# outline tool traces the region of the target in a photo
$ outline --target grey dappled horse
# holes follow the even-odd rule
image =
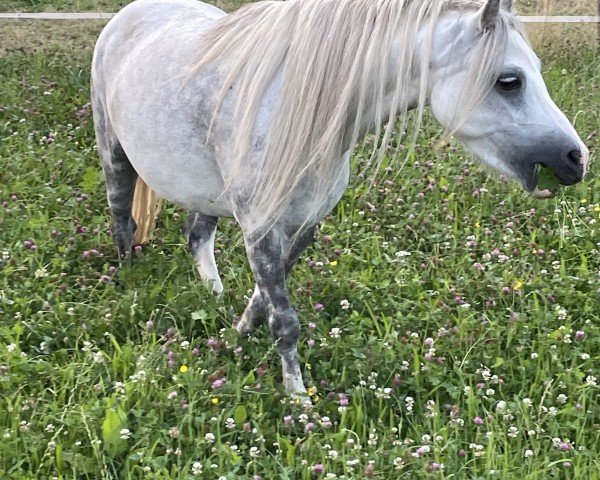
[[[429,106],[440,124],[486,164],[521,182],[525,190],[542,199],[553,192],[537,190],[536,164],[546,165],[565,186],[581,181],[590,155],[572,126],[550,99],[540,72],[540,63],[523,36],[509,0],[313,0],[271,1],[251,4],[229,15],[208,4],[191,0],[139,0],[122,9],[107,25],[96,44],[92,69],[92,97],[98,147],[105,175],[116,245],[121,257],[131,249],[136,225],[130,211],[138,175],[161,196],[192,211],[186,231],[201,277],[212,282],[215,293],[223,290],[212,251],[218,217],[235,217],[242,228],[247,254],[257,285],[236,329],[247,335],[266,317],[282,358],[284,386],[289,393],[305,393],[297,352],[300,327],[286,287],[286,276],[312,237],[316,225],[338,202],[348,184],[350,150],[369,131],[380,140],[374,155],[380,160],[397,123],[405,124],[407,111]]]

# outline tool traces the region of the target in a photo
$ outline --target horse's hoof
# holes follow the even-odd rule
[[[119,261],[119,265],[122,267],[126,265],[130,267],[133,265],[133,250],[129,251],[127,251],[123,253],[119,251],[118,254]]]
[[[240,336],[244,337],[248,337],[252,335],[254,331],[254,326],[251,325],[242,317],[239,321],[235,326],[236,329],[240,335]]]
[[[312,406],[313,404],[311,399],[307,392],[293,392],[289,394],[289,395],[291,399],[294,404],[306,407],[308,406]]]

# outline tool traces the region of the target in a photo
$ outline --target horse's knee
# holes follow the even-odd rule
[[[269,317],[269,327],[274,340],[278,342],[280,350],[287,350],[296,346],[300,335],[300,326],[297,315],[293,309],[289,309],[284,311],[272,311]]]

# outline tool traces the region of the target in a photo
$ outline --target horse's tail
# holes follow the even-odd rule
[[[160,210],[161,202],[156,193],[138,176],[132,207],[132,215],[137,225],[134,238],[134,244],[140,244],[149,243],[156,225],[156,220]]]

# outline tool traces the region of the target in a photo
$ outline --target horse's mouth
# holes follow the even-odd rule
[[[540,199],[548,199],[553,198],[558,190],[560,183],[554,172],[550,168],[540,162],[532,165],[525,175],[520,178],[524,189],[525,190],[530,193],[533,198]]]

